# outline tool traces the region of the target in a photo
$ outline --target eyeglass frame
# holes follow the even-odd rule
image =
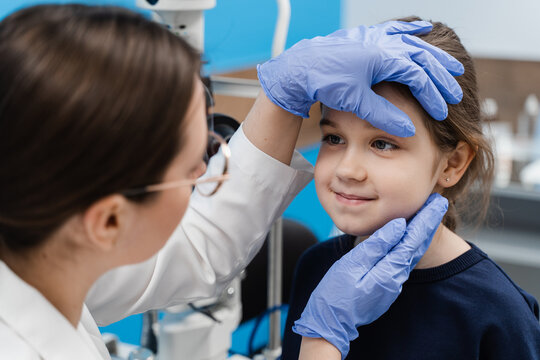
[[[199,178],[192,180],[181,180],[158,183],[136,188],[125,190],[119,193],[127,197],[135,196],[154,192],[163,191],[184,186],[190,186],[195,187],[200,194],[207,197],[214,195],[220,188],[224,182],[230,178],[229,169],[229,163],[231,155],[230,148],[225,140],[218,134],[212,131],[208,131],[209,136],[218,141],[220,149],[225,161],[223,172],[222,174],[206,178],[199,177]],[[197,185],[207,183],[211,183],[213,182],[218,182],[218,184],[212,192],[208,194],[203,193],[198,189]]]

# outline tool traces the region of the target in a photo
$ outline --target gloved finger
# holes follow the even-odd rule
[[[411,271],[423,255],[429,246],[434,235],[447,209],[448,204],[446,199],[438,194],[434,194],[429,197],[424,206],[411,221],[407,227],[406,233],[402,240],[383,258],[367,273],[365,281],[372,281],[379,286],[385,288],[389,295],[393,293],[397,294],[401,291],[402,285],[408,278]]]
[[[410,22],[400,21],[389,21],[375,26],[385,31],[388,35],[397,34],[422,34],[429,33],[432,29],[432,23],[425,21],[414,21]]]
[[[405,233],[406,229],[406,222],[404,218],[399,218],[390,221],[380,228],[375,233],[355,247],[346,255],[349,260],[363,268],[365,272],[372,268],[379,260],[387,255],[401,239]]]
[[[361,102],[360,107],[356,112],[357,116],[367,121],[372,125],[388,133],[396,136],[405,137],[413,136],[415,133],[415,128],[409,117],[402,111],[383,97],[378,95],[371,90],[365,92],[364,97]]]
[[[440,224],[448,208],[448,200],[439,194],[435,193],[430,195],[422,208],[409,223],[407,227],[407,233],[403,240],[409,243],[413,252],[413,266],[415,265],[428,248],[434,235]]]
[[[411,55],[411,59],[424,69],[435,85],[447,103],[456,104],[462,100],[463,94],[462,90],[456,79],[443,67],[438,62],[429,52],[419,51]]]
[[[436,193],[430,196],[420,211],[412,219],[407,226],[406,234],[403,238],[402,242],[395,247],[396,253],[404,259],[411,259],[411,264],[414,257],[417,257],[419,251],[422,256],[429,246],[433,237],[441,222],[448,208],[448,203],[447,199]]]
[[[441,222],[443,217],[446,212],[448,207],[448,203],[447,199],[436,193],[430,196],[422,208],[407,225],[406,232],[402,239],[374,268],[371,272],[378,275],[379,279],[385,278],[381,274],[395,273],[392,276],[396,278],[403,270],[408,277],[408,272],[417,264],[412,262],[416,256],[421,255],[416,261],[418,261],[428,248],[435,233]]]
[[[445,120],[448,114],[448,109],[447,104],[438,89],[429,76],[421,67],[414,62],[407,59],[394,60],[389,64],[385,74],[386,76],[385,80],[398,82],[408,86],[415,97],[426,111],[436,120]]]
[[[443,50],[437,47],[426,42],[418,37],[405,34],[401,36],[402,41],[417,48],[423,49],[430,53],[437,61],[453,75],[456,76],[462,75],[464,72],[464,68],[462,64],[456,59],[452,56]]]

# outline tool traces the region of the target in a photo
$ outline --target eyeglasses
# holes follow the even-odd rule
[[[229,179],[228,167],[231,154],[230,149],[226,141],[219,135],[209,130],[209,137],[204,161],[209,163],[204,175],[197,179],[191,180],[183,180],[167,182],[145,186],[140,188],[125,190],[120,193],[127,197],[130,197],[147,193],[167,190],[184,186],[193,186],[202,196],[210,196],[216,193],[225,181]],[[219,151],[221,151],[222,157],[212,157]]]

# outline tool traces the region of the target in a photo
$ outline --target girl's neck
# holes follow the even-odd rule
[[[458,257],[470,249],[471,249],[470,245],[455,233],[442,224],[440,224],[427,251],[415,267],[418,269],[432,268],[446,263]]]
[[[16,254],[9,252],[3,250],[1,259],[17,276],[40,292],[76,329],[80,320],[84,301],[89,290],[97,276],[92,276],[88,268],[85,270],[83,265],[82,267],[73,259],[76,257],[69,258],[54,256],[55,252],[47,246],[34,250],[29,254]]]

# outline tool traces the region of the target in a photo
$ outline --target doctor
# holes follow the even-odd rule
[[[158,25],[125,10],[74,5],[44,5],[15,12],[0,23],[0,283],[0,359],[110,359],[97,327],[133,314],[217,294],[248,262],[260,248],[269,227],[312,176],[311,166],[293,150],[303,116],[316,100],[341,110],[353,111],[380,127],[400,135],[410,135],[415,131],[406,116],[371,92],[370,85],[386,79],[406,83],[434,118],[443,120],[446,115],[446,102],[459,102],[462,93],[452,77],[462,71],[456,60],[422,42],[411,43],[407,33],[430,31],[430,23],[389,23],[374,27],[362,27],[303,42],[258,69],[263,91],[238,133],[230,140],[230,160],[226,144],[206,169],[203,159],[208,136],[198,56],[187,44]],[[371,321],[385,311],[397,295],[388,289],[402,286],[392,278],[395,273],[407,275],[414,253],[423,252],[431,237],[430,222],[437,224],[445,204],[428,203],[421,221],[385,227],[370,243],[374,250],[350,255],[356,264],[377,280],[366,284],[352,274],[341,280],[357,284],[379,302],[364,304],[362,321]],[[317,346],[336,351],[329,341],[348,341],[347,332],[325,335],[325,328],[333,326],[326,318],[314,319],[321,323],[311,327],[310,336]],[[329,314],[348,310],[331,307],[332,296],[314,306]],[[351,53],[342,57],[331,50],[337,41]],[[376,270],[388,263],[394,264],[391,271]]]

